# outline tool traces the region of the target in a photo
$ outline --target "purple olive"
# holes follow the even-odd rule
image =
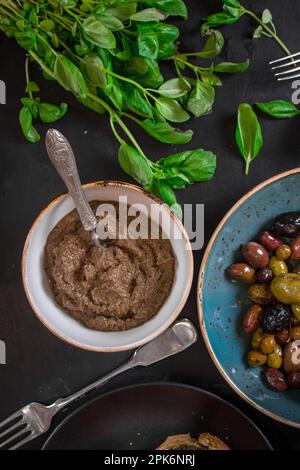
[[[268,267],[264,267],[266,268],[262,268],[257,271],[256,276],[257,281],[261,283],[269,283],[271,282],[273,278],[273,274],[272,270]]]

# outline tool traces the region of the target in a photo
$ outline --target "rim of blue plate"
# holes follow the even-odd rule
[[[200,268],[197,287],[197,299],[198,315],[202,336],[212,360],[223,377],[228,384],[239,396],[256,409],[269,417],[282,423],[296,428],[300,428],[300,423],[289,420],[267,410],[258,404],[250,398],[235,384],[221,364],[215,354],[207,333],[202,305],[204,273],[205,273],[207,262],[212,248],[223,227],[240,206],[244,204],[250,197],[262,189],[271,184],[292,175],[300,173],[300,167],[299,167],[276,175],[264,181],[253,188],[238,200],[222,219],[218,225],[210,239],[204,254]]]

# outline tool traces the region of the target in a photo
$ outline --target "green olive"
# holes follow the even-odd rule
[[[255,303],[261,305],[267,305],[271,304],[274,300],[270,288],[270,286],[266,284],[260,284],[256,283],[252,285],[251,285],[249,289],[248,290],[248,295],[250,300]]]
[[[249,367],[258,367],[263,365],[266,364],[267,360],[267,356],[264,354],[258,351],[252,350],[254,351],[250,351],[247,355],[247,362]]]
[[[288,273],[288,268],[285,262],[285,261],[277,259],[275,256],[272,256],[269,262],[269,266],[275,276],[280,276],[280,275]]]
[[[252,337],[252,342],[251,342],[253,349],[258,349],[260,346],[260,344],[264,336],[264,333],[262,329],[260,328],[258,328],[255,332]]]
[[[260,349],[262,353],[267,354],[271,354],[274,350],[276,345],[276,341],[274,337],[272,336],[265,336],[262,340],[260,344]]]
[[[276,251],[276,256],[278,260],[283,261],[287,260],[291,255],[292,251],[289,245],[285,244],[283,244],[279,246]]]
[[[270,354],[269,353],[267,363],[270,368],[280,369],[282,366],[283,361],[282,357],[277,354],[274,352]]]
[[[291,306],[292,311],[295,317],[299,322],[300,320],[300,304],[295,304]]]
[[[271,290],[272,294],[276,297],[276,299],[285,304],[291,305],[294,304],[300,304],[300,274],[287,273],[289,274],[284,274],[274,278],[271,284]]]

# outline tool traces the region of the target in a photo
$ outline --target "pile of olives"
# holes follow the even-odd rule
[[[265,378],[267,383],[271,388],[282,392],[291,389],[300,389],[300,213],[290,212],[278,216],[269,231],[265,231],[259,234],[258,241],[251,241],[242,247],[243,262],[234,264],[227,269],[227,273],[232,280],[240,281],[248,285],[248,297],[252,303],[243,316],[243,328],[246,334],[252,334],[251,349],[247,355],[247,363],[249,367],[267,366],[265,370]]]

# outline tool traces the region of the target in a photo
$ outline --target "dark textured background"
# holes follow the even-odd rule
[[[108,372],[128,358],[129,353],[111,354],[96,354],[79,350],[65,344],[49,333],[36,318],[29,307],[22,288],[20,266],[21,254],[26,235],[34,219],[52,198],[63,192],[65,188],[46,157],[43,142],[33,145],[24,141],[19,129],[17,116],[24,87],[24,52],[12,41],[2,35],[0,41],[0,78],[7,83],[7,105],[0,105],[0,207],[1,221],[0,242],[1,250],[0,289],[1,295],[0,338],[7,343],[7,366],[0,366],[0,420],[31,400],[47,403],[75,390]],[[218,90],[214,112],[209,116],[190,122],[196,136],[188,148],[203,146],[218,154],[218,166],[214,182],[202,185],[196,185],[181,192],[178,197],[181,203],[205,203],[206,244],[216,225],[237,199],[259,182],[280,172],[299,166],[299,119],[276,121],[263,117],[262,124],[265,142],[265,148],[252,166],[250,177],[243,176],[243,162],[235,147],[234,136],[236,110],[239,103],[273,99],[291,99],[291,83],[276,84],[268,67],[268,60],[283,56],[277,44],[267,38],[255,42],[250,38],[254,25],[249,18],[242,18],[238,24],[224,29],[227,41],[221,59],[236,61],[251,58],[251,68],[245,74],[224,78],[224,86]],[[218,394],[243,410],[263,430],[276,449],[300,449],[300,431],[282,425],[262,415],[244,403],[226,384],[213,364],[201,338],[194,347],[186,352],[149,368],[133,371],[116,379],[102,389],[103,392],[125,385],[153,381],[175,381],[199,386]],[[70,104],[70,112],[57,126],[70,140],[76,151],[80,173],[84,183],[99,179],[117,179],[130,181],[117,165],[117,146],[105,117],[99,118],[81,106],[56,84],[42,81],[35,67],[31,75],[41,84],[41,96],[55,102],[65,100]],[[245,1],[245,5],[259,11],[266,6],[272,10],[280,34],[294,52],[300,49],[299,27],[300,15],[300,3],[296,0],[277,0],[264,0],[263,2]],[[220,2],[213,0],[187,0],[190,12],[190,22],[181,24],[183,49],[200,50],[199,26],[201,17],[219,9]],[[203,251],[195,253],[195,281],[189,300],[182,313],[197,323],[196,296],[196,279]],[[173,150],[146,137],[138,130],[136,131],[151,159],[162,156]],[[31,448],[39,448],[44,439],[31,443]],[[40,130],[43,137],[47,128],[41,126]]]

